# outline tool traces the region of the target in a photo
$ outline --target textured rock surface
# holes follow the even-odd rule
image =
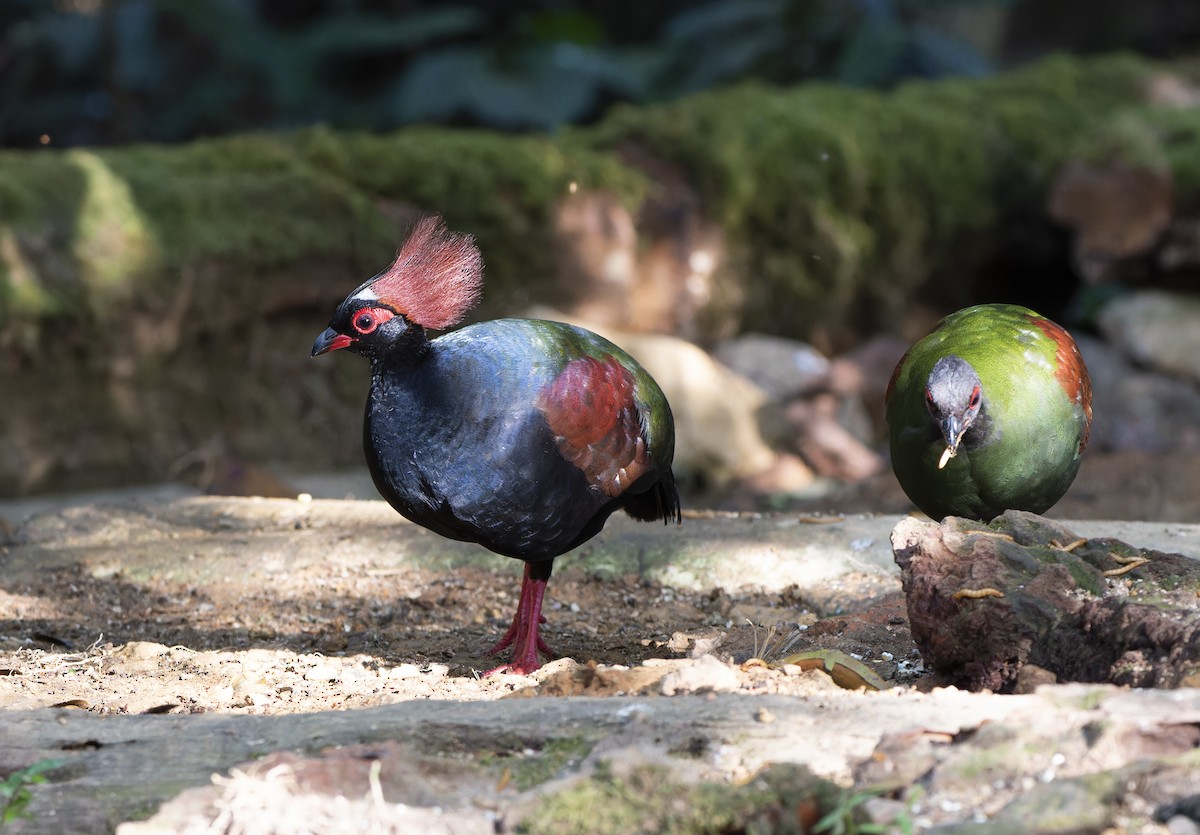
[[[1064,526],[1025,512],[1009,511],[988,524],[952,517],[940,524],[911,517],[900,522],[891,537],[906,596],[912,634],[927,664],[949,682],[972,689],[1010,691],[1017,687],[1026,665],[1034,665],[1062,681],[1109,682],[1138,687],[1200,686],[1200,562],[1178,555],[1136,548],[1114,539],[1082,539]]]

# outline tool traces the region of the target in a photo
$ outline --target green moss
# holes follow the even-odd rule
[[[364,266],[392,253],[396,235],[368,197],[354,186],[311,165],[286,137],[245,136],[198,142],[183,147],[137,146],[106,151],[105,160],[127,183],[138,205],[152,221],[163,250],[163,268],[174,271],[185,265],[215,261],[245,270],[273,269],[321,259],[349,259]]]
[[[1152,129],[1132,116],[1097,134],[1117,110],[1138,106],[1152,65],[1128,56],[1086,59],[1060,57],[990,78],[911,83],[889,94],[815,83],[781,91],[756,84],[711,91],[658,107],[619,107],[601,124],[552,136],[508,136],[487,131],[417,128],[382,136],[314,129],[283,135],[251,135],[201,141],[178,147],[140,146],[85,152],[0,155],[0,211],[16,231],[21,259],[0,258],[0,304],[32,314],[89,285],[133,295],[172,286],[182,268],[213,262],[241,281],[261,270],[288,270],[299,264],[348,261],[360,275],[384,266],[401,237],[396,225],[418,211],[441,210],[452,225],[475,233],[488,259],[488,280],[482,316],[518,309],[535,300],[554,303],[553,206],[572,189],[612,191],[632,209],[647,195],[647,179],[618,156],[636,145],[685,172],[707,214],[724,228],[731,245],[726,277],[738,276],[747,291],[746,326],[796,335],[852,324],[865,333],[890,324],[913,290],[932,281],[953,301],[969,291],[959,277],[984,256],[995,221],[1015,203],[1038,205],[1049,176],[1090,137],[1094,154],[1110,147],[1177,166],[1182,182],[1200,184],[1200,160],[1192,162],[1197,117],[1155,114]],[[66,247],[39,245],[37,235],[62,237]],[[21,299],[12,286],[17,273],[24,275]],[[73,253],[70,263],[51,252]]]
[[[1154,129],[1167,165],[1172,172],[1177,200],[1192,209],[1200,203],[1200,112],[1195,108],[1145,108],[1137,112]]]
[[[747,327],[804,336],[828,319],[841,326],[856,309],[852,322],[867,330],[890,322],[911,292],[933,276],[953,300],[965,300],[970,285],[958,278],[969,271],[990,229],[1012,203],[1035,201],[1070,152],[1074,138],[1087,135],[1116,109],[1138,103],[1149,68],[1140,60],[1121,56],[1099,59],[1052,58],[1023,70],[990,78],[911,83],[890,94],[816,84],[780,91],[752,85],[705,93],[658,108],[619,108],[590,134],[597,147],[614,149],[633,142],[686,169],[711,216],[725,228],[735,246],[733,268],[748,279]]]
[[[612,192],[633,209],[645,193],[645,182],[639,174],[620,164],[614,155],[586,148],[579,141],[537,136],[508,136],[494,132],[415,128],[381,136],[359,133],[338,136],[322,128],[297,135],[297,145],[311,164],[377,200],[395,203],[409,210],[435,210],[443,214],[451,226],[474,234],[485,256],[487,272],[481,316],[495,315],[525,307],[536,301],[553,304],[561,300],[553,295],[557,248],[553,239],[553,214],[557,202],[575,190]]]
[[[78,272],[73,257],[76,230],[76,209],[83,201],[85,190],[84,172],[66,162],[63,156],[54,152],[0,152],[0,261],[0,330],[9,321],[19,321],[28,331],[41,318],[70,310],[77,301]]]
[[[1073,580],[1077,586],[1092,595],[1099,596],[1104,593],[1104,579],[1102,574],[1091,565],[1078,558],[1047,549],[1045,557],[1063,563],[1068,570]]]
[[[76,232],[74,236],[74,252],[82,281],[87,290],[93,307],[103,307],[127,300],[138,278],[150,273],[159,266],[158,242],[145,213],[133,196],[126,180],[118,176],[106,161],[94,152],[79,150],[68,153],[68,161],[83,173],[85,191],[76,212]]]
[[[386,259],[395,246],[396,232],[365,194],[307,163],[285,138],[248,135],[171,147],[143,145],[93,151],[0,153],[0,200],[8,239],[0,256],[0,328],[15,315],[65,314],[77,319],[91,316],[102,327],[115,304],[135,299],[151,309],[171,303],[182,273],[204,267],[217,268],[226,290],[248,285],[253,297],[260,272],[335,261],[352,263],[360,273]]]
[[[842,791],[799,768],[779,766],[742,787],[719,783],[679,784],[666,766],[645,765],[634,768],[627,776],[617,777],[601,766],[591,777],[570,789],[545,797],[534,811],[518,824],[517,831],[558,835],[646,832],[683,834],[735,832],[758,833],[798,833],[803,831],[798,805],[807,802],[820,809],[833,808]]]
[[[526,756],[523,745],[519,749],[484,755],[481,759],[481,764],[500,773],[507,771],[511,776],[512,784],[519,790],[524,791],[559,776],[564,770],[582,760],[592,750],[593,742],[577,738],[550,739],[536,752]]]

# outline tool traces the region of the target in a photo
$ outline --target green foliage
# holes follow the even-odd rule
[[[29,816],[27,808],[32,799],[29,787],[47,782],[46,774],[64,765],[62,760],[47,759],[35,763],[25,768],[12,773],[0,783],[0,824],[1,826]]]
[[[475,0],[409,2],[399,14],[378,0],[342,0],[335,4],[284,4],[255,0],[112,0],[108,2],[52,3],[18,0],[0,11],[0,52],[6,56],[7,83],[0,85],[0,143],[32,145],[44,135],[61,145],[177,140],[258,129],[292,129],[317,123],[381,130],[412,123],[474,124],[506,129],[547,129],[597,118],[612,101],[665,101],[720,84],[754,77],[781,84],[819,77],[852,84],[888,85],[901,78],[986,73],[988,62],[964,40],[942,27],[944,8],[1002,3],[1008,0],[878,0],[849,3],[832,0],[720,0],[648,4],[622,0],[601,4],[498,4]]]

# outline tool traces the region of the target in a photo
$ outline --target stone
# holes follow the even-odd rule
[[[821,388],[827,388],[831,371],[831,361],[810,345],[799,341],[770,335],[749,333],[721,343],[713,353],[716,359],[760,387],[770,399],[780,401]]]
[[[704,655],[670,672],[662,678],[661,687],[662,694],[668,696],[698,693],[734,692],[740,688],[740,681],[735,670],[712,655]]]
[[[1096,338],[1078,334],[1076,340],[1089,371],[1093,386],[1093,421],[1088,449],[1099,450],[1137,450],[1156,454],[1200,449],[1200,429],[1194,417],[1200,412],[1200,391],[1191,381],[1136,366],[1110,345]]]
[[[1114,298],[1101,309],[1096,319],[1102,336],[1125,356],[1138,365],[1164,373],[1184,378],[1195,384],[1200,383],[1200,296],[1188,294],[1146,290]]]
[[[902,520],[893,531],[892,543],[905,594],[912,635],[927,665],[956,686],[1010,693],[1020,685],[1023,667],[1032,663],[1043,670],[1026,674],[1027,687],[1048,673],[1059,681],[1109,682],[1136,687],[1178,687],[1200,669],[1200,562],[1180,555],[1135,548],[1114,539],[1082,539],[1066,527],[1025,511],[1008,511],[987,524],[950,516],[940,524],[912,517]]]
[[[1135,167],[1119,162],[1098,166],[1075,160],[1062,169],[1052,186],[1047,208],[1051,218],[1074,233],[1073,251],[1076,269],[1088,283],[1097,284],[1114,280],[1119,260],[1146,253],[1166,230],[1173,214],[1173,183],[1170,171],[1141,166]]]

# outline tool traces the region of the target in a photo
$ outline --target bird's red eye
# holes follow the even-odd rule
[[[357,331],[363,334],[371,333],[377,326],[377,322],[375,316],[369,311],[363,311],[356,316],[354,320],[354,326]]]
[[[374,307],[363,309],[356,313],[352,321],[352,325],[357,332],[363,335],[370,334],[382,324],[391,319],[394,315],[391,311],[383,308]]]
[[[977,408],[980,402],[981,392],[979,386],[975,386],[972,392],[969,401],[969,408]]]

